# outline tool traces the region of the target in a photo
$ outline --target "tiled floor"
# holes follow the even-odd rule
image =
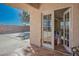
[[[32,45],[30,45],[32,46],[25,49],[20,49],[16,51],[16,53],[11,54],[14,56],[68,56],[68,55],[56,50],[51,50],[40,47],[39,47]]]
[[[64,46],[60,44],[55,46],[55,50],[62,52],[62,53],[71,55],[71,53],[67,52],[67,51],[64,47]]]

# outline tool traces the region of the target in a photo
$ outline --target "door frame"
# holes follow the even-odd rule
[[[71,36],[73,35],[71,35],[72,31],[71,33],[72,21],[72,7],[66,7],[64,8],[69,8],[64,12],[69,12],[69,48],[66,47],[62,44],[68,52],[71,52],[72,40]],[[53,20],[54,19],[53,21],[55,21],[54,17],[55,18],[53,13],[53,18],[54,16]],[[55,9],[58,10],[60,9]],[[63,9],[62,7],[61,9]],[[54,9],[54,11],[55,11],[55,10]],[[55,25],[54,24],[54,26],[55,26]],[[63,43],[64,43],[64,42],[63,41]]]
[[[67,38],[65,38],[65,28],[64,31],[64,40],[63,45],[68,52],[71,52],[71,50],[70,46],[71,48],[70,43],[71,39],[70,38],[70,33],[71,25],[70,27],[71,23],[71,8],[68,9],[64,12],[63,17],[64,22],[65,22],[65,14],[69,13],[69,46],[68,48],[65,44],[65,40],[67,40]],[[64,24],[64,25],[65,25],[66,24]]]
[[[51,47],[53,51],[54,49],[54,10],[53,10],[48,13],[47,12],[49,11],[46,11],[43,13],[41,13],[41,38],[40,43],[41,41],[41,48],[43,45],[43,41],[42,36],[43,38],[43,32],[42,23],[43,17],[44,15],[48,15],[51,14]],[[47,14],[44,14],[46,12]]]

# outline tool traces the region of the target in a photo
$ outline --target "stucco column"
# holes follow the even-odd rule
[[[33,10],[35,11],[32,10],[30,14],[30,43],[32,44],[40,47],[41,45],[41,14],[39,10]]]

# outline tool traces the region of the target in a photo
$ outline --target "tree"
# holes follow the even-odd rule
[[[22,18],[22,22],[25,23],[29,22],[29,17],[30,19],[29,15],[30,16],[28,12],[29,11],[23,11]]]

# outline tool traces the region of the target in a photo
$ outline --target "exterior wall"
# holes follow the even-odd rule
[[[73,18],[72,21],[73,19],[72,24],[73,22],[72,26],[73,24],[73,41],[72,39],[73,43],[72,41],[73,48],[75,46],[79,46],[79,4],[75,4],[74,6],[73,4],[73,15],[72,13]]]
[[[79,17],[79,4],[42,4],[40,9],[43,13],[48,14],[48,13],[51,13],[53,15],[53,13],[52,13],[54,10],[57,10],[57,9],[62,9],[62,8],[71,7],[71,12],[70,12],[70,43],[69,44],[70,44],[70,49],[71,47],[78,46],[79,45],[79,27],[78,26],[79,26],[79,20],[78,20],[78,17]],[[52,39],[53,40],[52,43],[55,43],[53,41],[55,41],[53,40],[54,39],[54,37]],[[54,27],[54,23],[52,22],[53,25]],[[52,19],[54,21],[54,19]],[[54,17],[54,16],[53,17]],[[53,33],[53,32],[52,32]]]
[[[60,9],[68,7],[70,7],[74,4],[69,3],[71,4],[66,3],[68,4],[64,3],[43,3],[45,4],[41,4],[40,12],[41,11],[47,11]]]

